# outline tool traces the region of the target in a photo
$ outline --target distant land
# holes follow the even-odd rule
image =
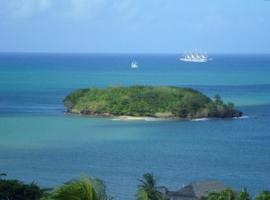
[[[224,103],[219,95],[216,95],[213,100],[200,92],[190,88],[183,88],[171,86],[139,86],[121,87],[108,87],[103,89],[99,88],[77,89],[64,98],[64,103],[68,113],[72,113],[97,116],[117,117],[131,119],[140,119],[140,117],[148,117],[170,119],[185,119],[208,118],[226,118],[241,117],[242,113],[234,108],[234,103]]]

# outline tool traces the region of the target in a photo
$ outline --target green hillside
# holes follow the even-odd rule
[[[193,119],[192,118],[212,117],[223,118],[238,117],[243,114],[235,109],[232,103],[224,104],[218,94],[213,100],[200,92],[189,88],[184,88],[168,86],[155,87],[149,86],[132,86],[130,87],[110,87],[103,89],[98,88],[80,89],[77,90],[68,95],[64,100],[64,104],[66,107],[68,112],[89,115],[112,116],[131,116],[152,117]]]

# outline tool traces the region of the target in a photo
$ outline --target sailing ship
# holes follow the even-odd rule
[[[132,61],[131,66],[131,68],[138,68],[139,67],[137,62],[136,61]]]
[[[184,56],[180,58],[181,61],[188,62],[194,62],[203,63],[209,61],[209,59],[208,55],[199,53],[188,53],[190,54],[185,54]]]

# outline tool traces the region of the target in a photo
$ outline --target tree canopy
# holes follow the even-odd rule
[[[136,116],[174,118],[191,118],[214,117],[224,118],[229,117],[238,117],[242,115],[242,113],[234,109],[234,105],[232,103],[224,104],[220,96],[216,95],[214,100],[213,100],[200,92],[193,89],[168,86],[152,87],[154,86],[132,86],[130,87],[110,87],[102,89],[98,88],[79,89],[69,94],[64,100],[64,104],[66,107],[68,112],[85,114],[90,115],[126,116]]]
[[[38,200],[43,196],[44,196],[46,190],[41,189],[39,186],[34,183],[28,184],[26,184],[20,181],[11,179],[12,180],[0,179],[0,200]]]
[[[59,187],[54,190],[48,199],[49,200],[109,200],[109,198],[106,192],[106,187],[104,183],[100,180],[95,178],[91,178],[84,176],[79,179],[75,179],[70,181]]]
[[[143,175],[143,180],[140,180],[141,184],[138,185],[138,187],[136,197],[137,200],[160,200],[162,199],[162,195],[158,189],[157,184],[157,182],[153,174],[149,173],[147,173]]]
[[[50,190],[46,189],[41,189],[37,184],[33,183],[27,184],[15,179],[6,179],[0,178],[0,200],[112,200],[113,198],[108,195],[104,182],[99,179],[85,176],[81,176],[83,177],[69,181],[62,185]],[[169,198],[166,192],[164,193],[163,187],[158,186],[156,179],[152,173],[146,173],[140,181],[140,183],[137,187],[136,200],[168,200]],[[257,196],[253,198],[249,193],[247,189],[243,189],[239,192],[229,188],[220,191],[214,191],[206,194],[206,196],[201,197],[201,200],[266,200],[270,200],[270,192],[266,190],[261,192]]]

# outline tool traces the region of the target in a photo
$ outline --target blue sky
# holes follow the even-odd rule
[[[0,52],[48,52],[79,53],[178,53],[187,52],[197,49],[203,52],[214,53],[270,53],[270,1],[264,0],[0,0]]]

